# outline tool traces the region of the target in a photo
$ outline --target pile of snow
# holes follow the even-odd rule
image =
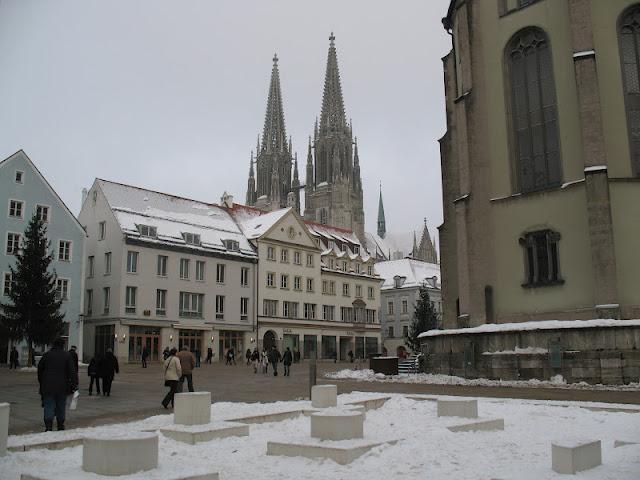
[[[537,354],[548,354],[548,349],[537,347],[527,347],[523,348],[516,346],[514,350],[507,350],[491,352],[483,352],[482,355],[513,355],[532,354],[530,355]]]
[[[365,439],[400,439],[396,444],[377,447],[348,465],[342,466],[331,461],[294,457],[266,456],[267,441],[292,441],[309,436],[310,420],[305,415],[284,421],[250,425],[250,437],[232,437],[189,445],[160,436],[159,465],[183,476],[211,470],[219,471],[221,479],[274,478],[281,480],[324,480],[328,479],[377,480],[382,478],[459,479],[477,480],[493,478],[527,480],[545,480],[566,478],[551,471],[551,442],[569,442],[585,438],[602,440],[603,466],[575,475],[575,479],[624,480],[637,479],[640,468],[640,444],[614,448],[614,440],[637,437],[640,430],[640,414],[588,410],[579,406],[579,402],[536,402],[505,399],[478,399],[479,415],[489,418],[505,418],[505,431],[452,433],[446,427],[464,420],[437,416],[435,402],[410,399],[400,395],[383,395],[391,397],[380,409],[367,411],[364,427]],[[77,480],[97,477],[81,473],[66,475],[67,470],[81,465],[82,446],[59,450],[37,450],[25,452],[10,452],[0,460],[0,478],[17,480],[23,472],[65,472],[65,480]],[[103,435],[130,434],[145,428],[157,428],[171,423],[173,415],[163,415],[136,422],[60,432],[9,437],[10,446],[31,438],[47,439],[71,437],[88,432]],[[275,411],[296,410],[310,407],[308,400],[270,404],[214,403],[211,416],[217,419],[254,415]],[[378,393],[354,393],[338,397],[341,403],[383,396]],[[127,476],[127,480],[145,480],[153,477],[149,471]]]
[[[327,373],[323,376],[328,379],[339,380],[350,380],[374,382],[419,384],[472,386],[542,388],[557,388],[589,390],[640,391],[640,383],[632,383],[625,385],[605,385],[599,384],[593,385],[583,382],[568,384],[561,375],[557,375],[548,380],[539,380],[535,379],[516,381],[509,380],[473,379],[466,379],[461,377],[436,374],[403,374],[388,376],[381,373],[374,373],[371,369],[357,370],[344,369],[334,372]]]

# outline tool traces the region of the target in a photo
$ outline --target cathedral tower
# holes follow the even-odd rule
[[[253,175],[253,158],[250,168],[250,173],[247,192],[247,204],[265,209],[272,210],[286,207],[291,198],[290,192],[296,200],[296,211],[300,211],[299,192],[299,182],[292,182],[292,174],[293,160],[291,144],[291,139],[287,140],[280,83],[277,55],[274,55],[262,140],[258,139],[255,163],[256,167],[255,179]]]
[[[307,174],[305,192],[305,219],[353,230],[361,241],[365,243],[364,226],[363,197],[357,142],[353,138],[351,123],[347,122],[345,112],[340,80],[334,34],[329,37],[330,43],[327,62],[320,123],[316,122],[313,138],[310,144],[307,162]]]

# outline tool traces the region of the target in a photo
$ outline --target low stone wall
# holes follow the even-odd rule
[[[640,381],[640,326],[621,326],[619,327],[566,328],[539,330],[447,334],[423,337],[421,341],[425,359],[425,372],[458,376],[468,378],[483,378],[508,380],[549,379],[555,375],[562,375],[568,383],[583,382],[594,384],[624,384]]]

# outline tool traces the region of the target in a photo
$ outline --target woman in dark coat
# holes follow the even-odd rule
[[[100,394],[99,366],[101,361],[101,357],[99,355],[95,355],[90,361],[87,372],[90,378],[89,395],[92,395],[93,386],[95,381],[97,395],[101,395]]]
[[[112,382],[116,373],[119,373],[119,367],[117,359],[113,354],[112,350],[108,349],[104,357],[98,366],[98,371],[99,375],[102,379],[103,385],[103,396],[110,396]]]

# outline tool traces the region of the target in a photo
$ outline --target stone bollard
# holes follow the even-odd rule
[[[158,435],[154,433],[137,433],[139,434],[123,437],[112,436],[106,437],[85,437],[83,443],[82,469],[87,472],[111,476],[127,475],[156,468],[158,464]]]
[[[337,385],[317,385],[312,387],[311,392],[312,407],[317,408],[322,408],[333,407],[337,406]]]
[[[180,393],[175,395],[174,400],[175,405],[174,410],[174,423],[184,425],[203,425],[211,422],[211,392],[191,392],[189,393]]]
[[[326,410],[328,411],[315,413],[311,415],[311,437],[318,438],[324,440],[342,440],[363,438],[363,430],[364,416],[359,412],[351,410]]]
[[[437,417],[455,417],[478,418],[478,413],[477,400],[437,400]]]
[[[9,415],[10,411],[10,407],[9,403],[0,403],[0,457],[6,455],[7,441],[8,437]]]
[[[562,474],[574,474],[581,471],[591,469],[601,465],[602,461],[601,448],[601,441],[590,442],[560,445],[558,444],[552,444],[552,469],[556,472]]]

